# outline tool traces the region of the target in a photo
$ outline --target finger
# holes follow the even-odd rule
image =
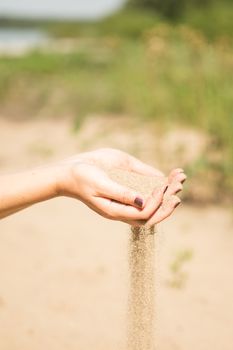
[[[146,226],[150,227],[154,225],[155,224],[157,224],[165,219],[171,215],[175,209],[181,202],[181,200],[176,196],[172,196],[167,200],[163,203],[163,204],[156,212],[148,221],[146,224]]]
[[[187,177],[186,174],[182,173],[184,174],[180,174],[179,176],[179,180],[182,184],[186,181]]]
[[[153,167],[143,162],[132,156],[130,156],[130,160],[129,164],[130,170],[143,175],[148,176],[164,176],[164,174],[160,171]]]
[[[137,215],[141,217],[137,219],[139,220],[129,221],[127,217],[127,220],[123,217],[124,222],[126,222],[131,225],[136,226],[138,226],[145,225],[148,219],[149,218],[156,212],[161,205],[164,198],[164,194],[166,193],[168,187],[167,183],[158,189],[155,189],[152,194],[148,199],[146,203],[145,208]]]
[[[171,179],[167,181],[171,184],[178,183],[178,182],[182,184],[184,183],[187,178],[187,176],[183,173],[179,173],[175,175],[172,179],[171,181]]]
[[[181,182],[177,181],[173,181],[171,184],[170,183],[166,192],[165,198],[167,198],[172,195],[174,195],[180,192],[183,188],[183,186]]]
[[[109,178],[106,178],[104,182],[102,182],[98,192],[98,197],[100,194],[100,196],[119,202],[123,204],[126,204],[137,207],[142,209],[143,208],[145,204],[145,200],[141,194],[134,190],[119,184]]]
[[[168,178],[169,183],[170,183],[175,179],[177,175],[184,174],[184,170],[181,168],[177,168],[175,169],[174,169],[169,173]]]
[[[96,208],[96,211],[100,212],[100,214],[104,216],[113,220],[117,220],[126,222],[127,221],[136,221],[141,218],[140,217],[141,210],[139,208],[129,205],[118,202],[107,198],[101,197],[94,197],[92,202],[92,206]]]
[[[105,198],[95,197],[95,204],[101,211],[103,213],[108,217],[112,219],[127,222],[136,222],[140,221],[141,224],[145,224],[149,217],[153,215],[154,212],[158,209],[162,202],[164,197],[164,193],[167,189],[167,185],[163,185],[160,189],[156,189],[150,197],[146,201],[144,209],[141,210],[133,206],[124,204]]]
[[[148,218],[152,216],[162,203],[164,196],[164,195],[168,188],[168,184],[167,183],[162,186],[154,190],[147,200],[144,208],[140,213],[140,220],[148,220]]]

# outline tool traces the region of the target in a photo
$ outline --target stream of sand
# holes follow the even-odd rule
[[[152,350],[155,348],[154,339],[154,309],[155,287],[154,280],[155,250],[155,239],[156,241],[155,227],[137,226],[131,228],[131,234],[129,240],[129,249],[128,253],[129,261],[129,268],[130,282],[128,302],[128,321],[127,344],[127,350]],[[149,177],[126,171],[119,169],[109,170],[109,174],[112,179],[125,186],[132,188],[145,196],[149,196],[155,188],[164,185],[165,178],[153,177]]]

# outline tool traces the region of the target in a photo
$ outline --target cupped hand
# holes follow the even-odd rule
[[[80,154],[67,159],[62,163],[64,171],[58,186],[59,194],[79,199],[96,212],[104,217],[125,222],[131,225],[140,225],[144,224],[151,226],[163,220],[172,214],[175,208],[180,203],[180,199],[175,194],[181,190],[186,177],[182,169],[174,169],[166,178],[162,172],[126,153],[115,149],[106,148]],[[117,168],[141,174],[145,176],[154,176],[163,179],[163,184],[158,188],[147,198],[143,198],[141,194],[127,187],[121,185],[112,180],[104,169],[108,168]]]

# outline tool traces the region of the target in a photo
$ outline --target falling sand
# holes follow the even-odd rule
[[[138,226],[132,227],[129,244],[129,260],[130,286],[128,302],[128,321],[127,344],[127,350],[155,350],[154,337],[154,300],[155,296],[154,273],[154,266],[155,244],[156,234],[155,227]],[[165,182],[165,178],[153,177],[149,177],[118,169],[108,171],[110,176],[114,181],[131,188],[146,196],[150,195],[154,189],[162,186]]]

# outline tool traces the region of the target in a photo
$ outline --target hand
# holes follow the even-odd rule
[[[132,225],[137,225],[146,224],[150,226],[163,220],[170,215],[180,201],[179,197],[173,196],[171,200],[163,203],[165,190],[170,196],[176,193],[182,189],[182,182],[187,178],[181,169],[176,169],[170,173],[167,179],[160,171],[121,151],[107,148],[80,154],[66,160],[62,163],[65,170],[58,186],[59,194],[79,199],[96,212],[109,219],[122,221]],[[111,180],[104,169],[105,167],[112,168],[120,168],[128,171],[132,171],[147,176],[156,176],[164,179],[164,184],[148,198],[142,198],[141,194],[135,191],[121,185]]]

